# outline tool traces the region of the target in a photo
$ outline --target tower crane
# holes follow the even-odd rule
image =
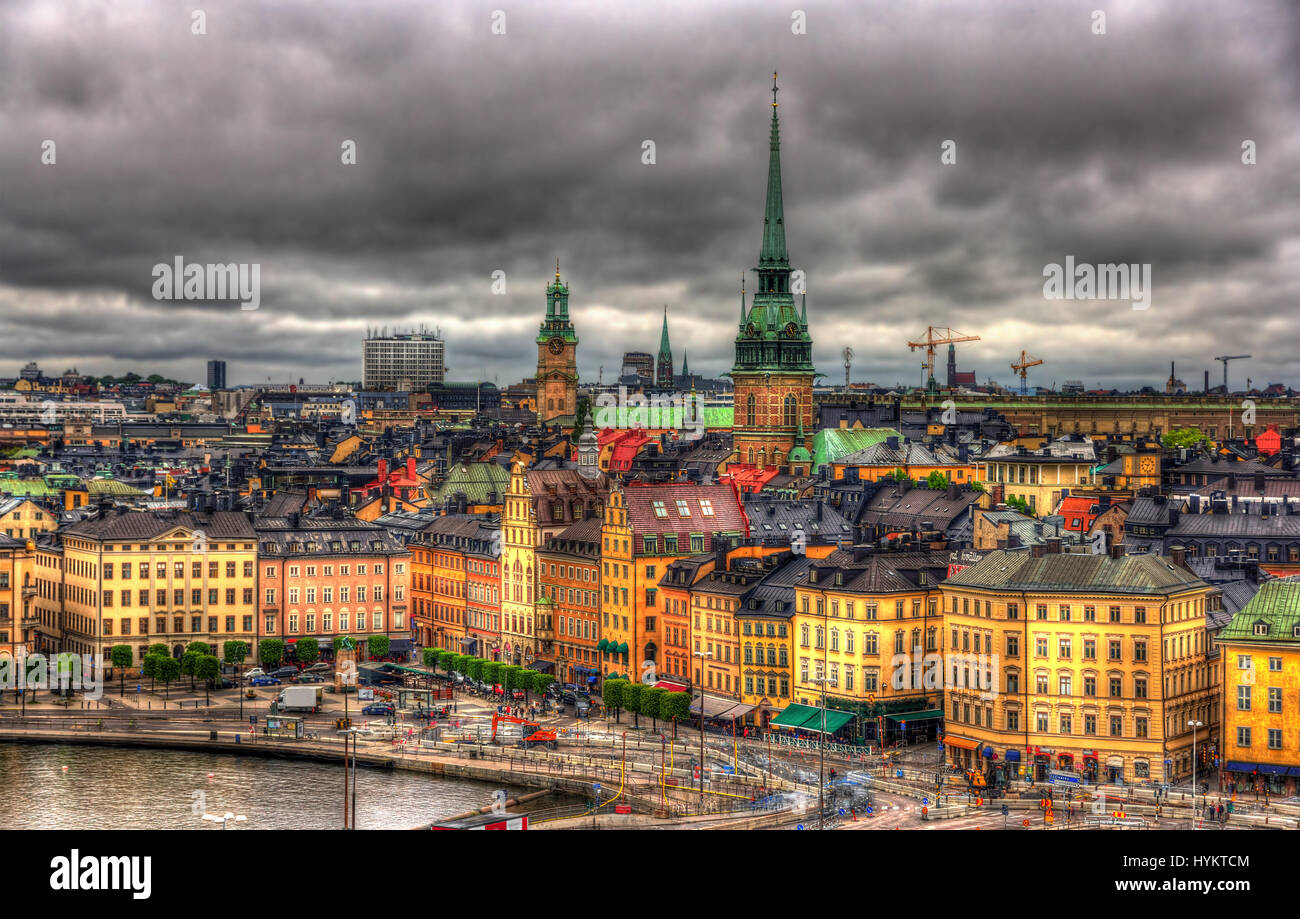
[[[1020,394],[1027,395],[1027,368],[1035,366],[1041,365],[1045,362],[1041,359],[1031,359],[1024,350],[1021,350],[1019,363],[1014,362],[1010,364],[1011,369],[1019,373],[1021,379]]]
[[[970,336],[964,335],[950,328],[940,328],[931,326],[925,331],[923,339],[906,343],[911,351],[920,348],[926,348],[926,358],[925,365],[928,370],[928,378],[926,388],[931,391],[937,391],[938,387],[934,375],[934,363],[935,347],[939,345],[982,340],[977,336]]]
[[[1228,363],[1233,360],[1246,359],[1253,357],[1249,355],[1233,355],[1217,356],[1213,359],[1222,362],[1223,366],[1224,394],[1228,395]]]

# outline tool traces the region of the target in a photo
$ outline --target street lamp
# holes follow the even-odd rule
[[[207,814],[202,815],[203,820],[215,822],[220,822],[224,831],[230,821],[241,822],[246,821],[247,818],[243,815],[236,815],[231,812],[227,812],[223,815]]]
[[[702,809],[704,801],[704,777],[705,773],[704,750],[704,699],[702,671],[697,671],[697,681],[700,687],[700,711],[699,715],[700,747],[700,758],[699,762],[700,778],[700,803]],[[693,657],[703,659],[712,659],[713,655],[712,651],[702,652],[693,652]]]
[[[1196,737],[1196,730],[1204,725],[1200,720],[1189,720],[1188,725],[1193,731],[1193,810],[1195,816],[1196,804],[1197,776]]]

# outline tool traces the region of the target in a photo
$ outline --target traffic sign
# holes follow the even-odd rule
[[[1022,821],[1022,825],[1027,828],[1030,826],[1030,821],[1027,817]]]
[[[1004,803],[1001,807],[1001,812],[1002,816],[1006,817],[1009,813],[1009,809],[1008,805]]]
[[[839,808],[838,812],[839,816],[843,816],[845,815],[845,811],[843,808]]]
[[[937,746],[938,746],[938,752],[942,752],[944,748],[944,744],[940,741]]]
[[[898,769],[896,772],[896,778],[902,779],[904,777],[904,773],[902,769]]]
[[[929,805],[929,801],[928,797],[923,797],[922,803],[924,807]]]
[[[804,830],[805,828],[804,824],[798,824],[796,828],[798,830]]]
[[[600,783],[593,783],[593,790],[598,793],[601,789],[601,787]]]

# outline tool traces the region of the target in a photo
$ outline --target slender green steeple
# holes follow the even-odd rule
[[[667,323],[667,308],[665,303],[660,345],[656,360],[655,371],[656,383],[660,386],[673,386],[674,374],[674,368]]]
[[[812,371],[810,338],[805,304],[802,312],[795,303],[789,255],[786,247],[781,170],[776,74],[774,72],[772,90],[773,96],[769,151],[769,165],[765,204],[762,247],[757,267],[758,285],[746,312],[744,288],[742,282],[742,308],[733,373],[782,371],[799,373]]]
[[[777,94],[777,74],[773,73],[773,93],[769,162],[763,235],[759,268],[788,268],[789,264],[785,236],[780,159],[780,148]]]

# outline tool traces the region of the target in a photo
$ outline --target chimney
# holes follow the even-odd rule
[[[1175,546],[1171,546],[1169,551],[1171,562],[1175,566],[1189,570],[1185,558],[1185,548],[1179,544]]]
[[[387,480],[388,465],[386,459],[381,458],[378,462],[378,470],[377,479],[381,485]]]
[[[1125,554],[1123,545],[1119,543],[1113,543],[1109,548],[1109,554],[1111,558],[1116,559],[1123,558]]]
[[[1254,475],[1254,485],[1256,492],[1262,494],[1265,490],[1265,474],[1262,472],[1256,472]]]
[[[406,473],[408,478],[414,480],[416,473],[416,461],[414,457],[408,457],[406,463]]]
[[[957,499],[959,492],[959,488],[956,483],[950,482],[947,489],[947,497],[949,501],[954,501]]]
[[[1042,558],[1046,553],[1046,547],[1041,543],[1035,543],[1031,548],[1031,558]]]
[[[1188,509],[1190,514],[1198,514],[1201,512],[1200,507],[1200,495],[1191,494],[1188,499]]]
[[[1047,537],[1046,544],[1048,554],[1060,554],[1061,552],[1062,539],[1059,536]]]
[[[1006,544],[1007,548],[1021,548],[1021,542],[1019,536],[1016,532],[1012,531],[1007,534]]]
[[[888,448],[892,450],[898,449],[899,445],[899,438],[895,436],[888,436],[885,441]]]

